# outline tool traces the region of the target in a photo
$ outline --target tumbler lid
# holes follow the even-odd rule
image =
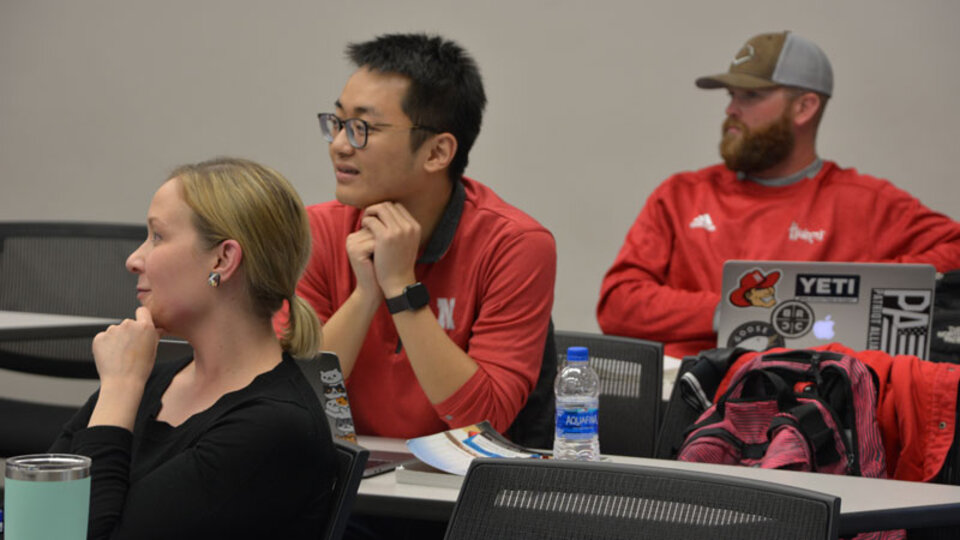
[[[7,458],[5,469],[5,477],[8,479],[30,481],[62,481],[82,479],[90,476],[90,469],[92,461],[89,457],[70,454],[32,454]]]

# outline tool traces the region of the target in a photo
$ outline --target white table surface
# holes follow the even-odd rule
[[[117,323],[116,319],[80,316],[8,311],[0,311],[0,340],[14,338],[19,339],[37,337],[69,337],[89,335],[94,335],[111,324]]]
[[[783,484],[835,495],[841,497],[841,532],[849,531],[851,524],[861,529],[864,523],[869,524],[872,517],[886,513],[893,509],[920,512],[935,508],[952,524],[960,526],[960,486],[946,485],[764,469],[706,464],[689,463],[667,460],[618,456],[608,456],[612,462],[618,463],[701,471]],[[362,480],[358,493],[358,500],[375,504],[358,504],[363,511],[371,511],[372,505],[390,515],[386,506],[394,503],[408,511],[423,510],[421,516],[428,519],[437,519],[445,512],[448,517],[459,494],[459,489],[398,483],[396,473],[392,472]],[[362,436],[358,438],[362,446],[372,449],[406,451],[404,440]],[[898,526],[907,528],[920,525],[912,523]]]

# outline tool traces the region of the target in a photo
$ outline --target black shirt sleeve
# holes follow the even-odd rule
[[[217,420],[192,447],[176,454],[138,479],[130,472],[130,449],[133,437],[126,429],[106,426],[88,428],[74,434],[70,451],[93,458],[90,539],[203,538],[219,537],[242,538],[311,538],[317,535],[326,513],[335,472],[324,459],[313,421],[307,412],[289,404],[265,401],[250,404]]]

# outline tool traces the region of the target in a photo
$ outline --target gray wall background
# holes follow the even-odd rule
[[[484,75],[490,105],[467,172],[552,229],[558,242],[559,266],[554,315],[558,328],[596,331],[594,311],[601,279],[648,194],[670,173],[715,163],[726,93],[697,90],[693,78],[723,70],[744,41],[757,32],[791,29],[819,43],[833,62],[837,87],[820,132],[820,155],[891,180],[933,208],[957,219],[960,196],[954,173],[960,122],[958,66],[960,3],[953,0],[854,0],[600,1],[566,0],[414,1],[198,0],[0,0],[0,219],[142,222],[152,193],[176,164],[222,155],[246,156],[277,168],[291,179],[307,204],[332,199],[334,180],[314,113],[330,109],[351,69],[343,57],[344,44],[391,31],[428,31],[457,40],[475,55]]]

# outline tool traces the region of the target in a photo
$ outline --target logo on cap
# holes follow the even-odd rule
[[[755,53],[755,48],[748,42],[741,51],[746,51],[746,54],[741,56],[736,57],[732,62],[732,66],[737,66],[746,62],[750,60],[754,57]]]

